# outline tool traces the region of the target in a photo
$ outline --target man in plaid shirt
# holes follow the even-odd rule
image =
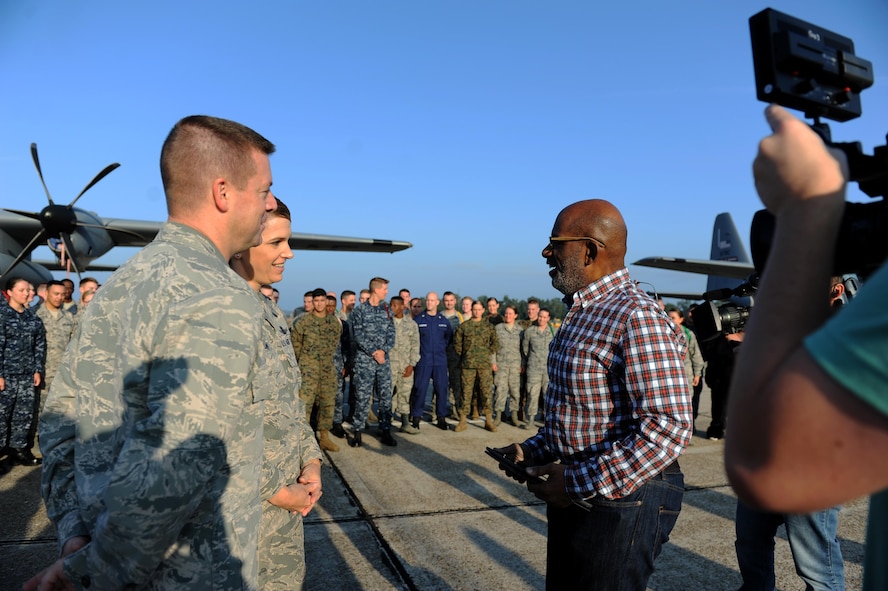
[[[559,213],[543,255],[551,268],[552,285],[564,294],[570,309],[551,345],[548,360],[549,387],[545,399],[545,423],[538,433],[523,443],[500,449],[526,465],[528,475],[545,477],[545,483],[528,483],[529,490],[548,504],[547,589],[644,590],[658,556],[680,513],[684,483],[677,461],[692,434],[691,401],[682,361],[687,344],[680,330],[630,278],[624,264],[627,230],[621,214],[609,201],[589,200],[572,204]]]

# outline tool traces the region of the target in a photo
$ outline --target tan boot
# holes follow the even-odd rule
[[[377,423],[379,422],[377,417],[374,412],[370,408],[368,411],[368,415],[367,422]]]
[[[454,431],[459,432],[464,431],[467,427],[467,421],[465,413],[461,412],[460,414],[459,423],[455,426]]]
[[[485,430],[492,432],[496,432],[498,430],[492,419],[492,412],[493,411],[489,410],[484,411],[485,420],[485,424],[484,426]]]
[[[475,420],[479,418],[478,405],[474,402],[473,401],[471,409],[472,408],[470,417],[470,420]]]
[[[328,430],[320,430],[318,439],[319,445],[321,449],[326,451],[335,452],[339,451],[339,447],[334,443],[330,437],[330,434]]]

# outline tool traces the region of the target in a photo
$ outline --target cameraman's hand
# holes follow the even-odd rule
[[[765,206],[776,216],[800,206],[815,204],[815,198],[833,214],[841,216],[848,171],[846,156],[840,150],[828,148],[817,134],[806,124],[778,105],[769,105],[764,113],[773,133],[760,141],[758,154],[753,165],[756,188]]]

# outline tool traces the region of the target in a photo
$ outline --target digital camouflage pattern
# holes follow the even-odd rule
[[[505,408],[506,400],[510,400],[510,411],[516,414],[519,409],[522,359],[521,350],[521,340],[522,328],[516,323],[509,325],[504,322],[494,326],[499,348],[494,356],[494,361],[497,366],[494,382],[496,389],[494,408],[500,414]],[[513,419],[517,419],[517,415],[513,415]]]
[[[260,486],[277,490],[286,482],[263,481],[263,404],[274,376],[262,349],[262,308],[255,293],[228,265],[217,248],[199,232],[177,223],[165,223],[155,239],[115,272],[87,308],[50,389],[40,425],[40,443],[43,454],[42,491],[48,515],[57,528],[60,547],[74,536],[91,536],[91,542],[64,560],[65,574],[79,590],[86,581],[94,589],[123,588],[157,590],[240,590],[258,587],[256,552],[261,512]]]
[[[44,373],[46,354],[45,330],[42,323],[33,310],[26,308],[20,314],[10,306],[5,304],[0,307],[0,377],[5,378],[5,389],[0,392],[0,447],[9,447],[20,450],[28,447],[28,432],[34,418],[36,389],[34,385],[34,373]]]
[[[494,326],[484,319],[480,321],[470,320],[460,324],[454,337],[454,350],[460,359],[461,379],[463,398],[460,408],[460,414],[468,414],[472,396],[467,393],[473,392],[475,381],[479,383],[479,405],[483,407],[483,411],[490,411],[493,386],[493,378],[491,365],[499,348]]]
[[[329,314],[321,318],[311,313],[302,317],[294,324],[292,332],[292,349],[299,364],[302,374],[302,385],[299,394],[309,414],[316,402],[318,406],[318,430],[330,430],[332,427],[338,381],[336,375],[334,359],[336,349],[340,342],[342,327],[339,320]]]
[[[357,403],[353,427],[360,432],[365,426],[373,394],[377,394],[379,429],[390,429],[392,388],[389,354],[395,343],[395,330],[391,310],[384,301],[373,307],[368,300],[354,308],[349,317],[355,349],[353,371],[353,379],[355,383]],[[383,350],[386,354],[385,363],[379,364],[371,357],[375,350]]]
[[[305,465],[312,461],[321,461],[322,455],[306,417],[304,405],[298,396],[301,378],[299,366],[295,357],[286,317],[276,304],[262,294],[257,294],[262,301],[264,310],[264,350],[273,369],[269,372],[270,382],[259,386],[269,392],[265,404],[264,434],[265,440],[262,495],[263,500],[258,555],[260,589],[267,591],[297,589],[305,577],[303,519],[300,513],[293,514],[266,501],[278,491],[267,483],[295,483]]]
[[[554,330],[548,326],[542,327],[532,326],[524,331],[522,338],[522,352],[524,357],[527,395],[525,413],[526,421],[530,427],[538,411],[540,398],[545,392],[548,386],[547,360],[548,358],[549,346],[554,337]]]
[[[35,312],[42,322],[45,330],[46,342],[45,381],[47,385],[52,381],[57,368],[63,357],[66,349],[75,329],[76,320],[73,314],[61,308],[54,315],[44,303]]]
[[[413,387],[414,377],[413,373],[408,377],[404,377],[404,372],[408,366],[415,367],[420,359],[420,352],[419,331],[416,322],[406,316],[400,318],[394,317],[395,333],[394,346],[389,354],[391,366],[393,399],[393,410],[397,415],[410,414],[410,395]]]

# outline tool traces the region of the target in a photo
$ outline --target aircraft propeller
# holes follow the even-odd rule
[[[16,257],[13,261],[0,275],[4,276],[31,253],[40,243],[50,238],[61,240],[66,252],[70,255],[74,252],[70,235],[79,227],[84,227],[104,229],[101,225],[79,223],[73,207],[83,194],[120,165],[118,162],[110,164],[97,174],[67,206],[54,203],[44,179],[39,161],[36,143],[32,143],[30,147],[32,158],[47,197],[49,204],[39,212],[29,212],[4,208],[3,210],[39,221],[42,227]],[[75,271],[79,277],[80,272],[72,256],[70,260]]]

